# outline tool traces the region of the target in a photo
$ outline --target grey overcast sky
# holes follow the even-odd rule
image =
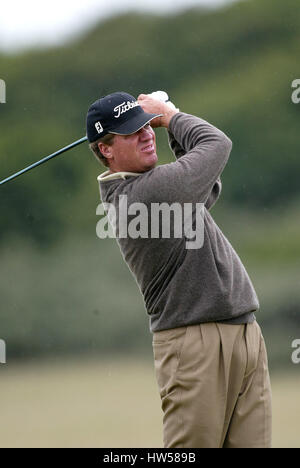
[[[204,5],[214,8],[229,3],[235,0],[153,0],[146,2],[139,0],[50,0],[46,1],[36,0],[1,0],[0,5],[0,49],[6,51],[19,50],[37,45],[58,44],[69,38],[73,35],[87,28],[95,22],[117,13],[135,9],[141,11],[146,11],[166,14],[185,9],[191,6]]]

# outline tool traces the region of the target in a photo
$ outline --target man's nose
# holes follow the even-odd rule
[[[140,129],[139,134],[140,132],[140,137],[144,139],[149,138],[151,137],[152,139],[152,132],[151,127],[147,128],[143,127],[144,128]]]

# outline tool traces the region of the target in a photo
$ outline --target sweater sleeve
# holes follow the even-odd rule
[[[222,183],[220,177],[219,177],[213,186],[210,194],[209,195],[205,204],[206,209],[210,210],[215,204],[220,196],[222,189]],[[168,133],[168,137],[169,145],[176,159],[178,159],[184,155],[186,154],[186,153],[181,146],[176,140],[174,136],[169,129],[167,132]]]
[[[168,130],[168,137],[169,145],[176,159],[178,159],[182,156],[186,154],[186,152],[182,149],[181,145],[177,142],[174,136],[171,132],[172,131]]]
[[[138,199],[150,202],[166,202],[170,204],[175,202],[184,203],[208,203],[209,207],[217,200],[213,200],[221,187],[217,182],[225,166],[232,148],[231,140],[221,131],[201,118],[183,113],[177,113],[171,119],[169,131],[174,138],[172,143],[176,153],[177,160],[168,164],[158,166],[137,179],[135,187],[139,193]],[[217,184],[216,191],[213,187]],[[213,189],[215,193],[211,194]]]
[[[222,183],[220,178],[218,178],[218,179],[213,186],[212,190],[205,203],[205,205],[206,209],[210,210],[216,203],[220,196],[222,189]]]

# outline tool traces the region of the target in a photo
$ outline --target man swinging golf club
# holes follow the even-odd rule
[[[185,235],[165,237],[116,236],[124,259],[138,283],[150,320],[150,329],[153,334],[153,349],[156,375],[162,403],[164,447],[177,448],[271,448],[271,393],[265,344],[254,314],[259,308],[259,303],[251,281],[239,257],[212,218],[210,210],[220,196],[221,188],[220,176],[228,160],[232,144],[225,134],[201,118],[184,113],[149,95],[141,94],[137,99],[125,92],[117,92],[97,100],[89,109],[87,116],[87,137],[95,155],[108,169],[98,177],[102,202],[118,206],[120,197],[126,195],[129,208],[135,203],[144,203],[151,218],[151,206],[155,203],[177,204],[182,207],[186,204],[204,203],[204,239],[201,248],[187,249]],[[170,146],[175,156],[175,162],[158,166],[154,127],[165,127],[168,132]],[[196,209],[192,215],[195,223]]]

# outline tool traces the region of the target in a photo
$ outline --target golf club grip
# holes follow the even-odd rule
[[[8,182],[33,169],[38,166],[71,149],[77,146],[86,141],[87,141],[87,136],[85,136],[80,139],[61,149],[56,152],[49,155],[37,162],[12,175],[5,179],[0,182],[0,185],[3,185]]]

